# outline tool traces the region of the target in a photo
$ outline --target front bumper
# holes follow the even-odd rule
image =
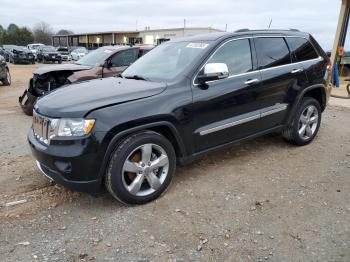
[[[35,62],[35,60],[34,56],[32,57],[14,57],[13,59],[15,63],[31,63]]]
[[[70,61],[71,59],[72,58],[68,55],[61,55],[62,62],[63,61]]]
[[[49,56],[44,56],[45,61],[49,61],[53,62],[58,61],[62,61],[62,60],[61,56],[57,57],[56,55],[55,57]]]
[[[28,135],[28,141],[33,155],[37,161],[38,168],[45,176],[59,184],[76,191],[85,192],[93,194],[100,192],[102,179],[99,177],[100,163],[98,160],[95,139],[89,137],[77,140],[61,140],[52,145],[47,146],[38,141],[34,136],[33,128],[31,128]]]

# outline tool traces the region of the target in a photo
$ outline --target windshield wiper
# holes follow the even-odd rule
[[[138,75],[134,75],[132,76],[123,76],[124,78],[131,79],[139,80],[150,81],[150,80],[142,76]]]

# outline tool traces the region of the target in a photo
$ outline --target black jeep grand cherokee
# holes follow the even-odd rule
[[[295,31],[269,31],[242,31],[234,33],[217,33],[180,39],[164,43],[142,57],[123,72],[122,76],[82,82],[58,90],[38,100],[34,109],[33,126],[29,132],[28,139],[39,168],[48,178],[73,189],[93,193],[99,192],[103,183],[113,196],[124,203],[135,204],[145,203],[158,197],[168,186],[174,174],[177,163],[185,163],[207,152],[247,139],[273,132],[281,132],[285,139],[297,145],[306,145],[314,139],[320,126],[322,112],[326,106],[328,98],[328,74],[329,60],[316,41],[308,34]]]

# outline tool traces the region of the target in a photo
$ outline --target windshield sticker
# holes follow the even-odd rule
[[[104,50],[104,53],[108,53],[108,54],[112,52],[112,50]]]
[[[208,45],[209,44],[203,43],[190,43],[185,47],[190,48],[194,48],[205,49]]]

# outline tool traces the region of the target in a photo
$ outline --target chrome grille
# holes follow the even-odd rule
[[[49,144],[51,132],[50,127],[51,119],[42,116],[33,111],[33,129],[35,137],[40,141],[46,144]]]

